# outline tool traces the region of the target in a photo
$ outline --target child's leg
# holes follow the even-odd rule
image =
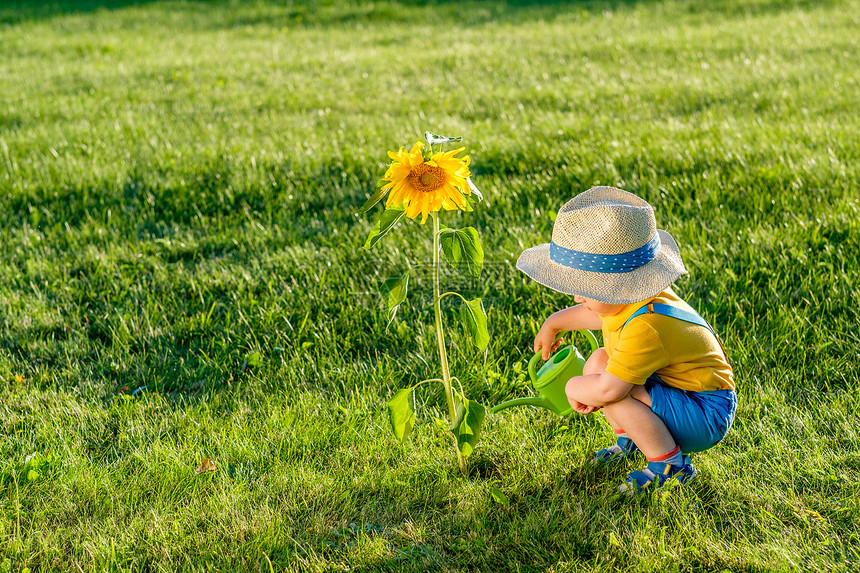
[[[635,386],[628,396],[617,402],[605,405],[602,410],[605,417],[617,434],[626,433],[647,457],[659,457],[674,449],[676,445],[671,435],[665,425],[659,417],[651,411],[651,398],[647,390],[642,386]],[[583,375],[599,374],[605,371],[608,360],[608,355],[604,348],[598,348],[588,359],[583,368]]]
[[[647,458],[653,459],[659,458],[676,449],[677,445],[663,421],[651,409],[651,398],[647,390],[641,386],[635,386],[626,397],[616,402],[603,406],[604,414],[612,426],[617,429],[623,428]]]
[[[668,479],[676,479],[681,484],[693,478],[697,474],[688,457],[683,455],[662,418],[652,411],[652,399],[649,392],[642,386],[635,386],[625,398],[614,403],[604,406],[604,410],[609,409],[611,415],[622,421],[629,434],[639,448],[645,455],[649,463],[644,470],[631,472],[620,487],[620,491],[628,494],[643,490],[653,483],[661,485]]]
[[[592,463],[599,465],[606,464],[629,458],[634,457],[639,453],[639,449],[631,438],[612,417],[603,411],[604,416],[613,428],[616,438],[616,442],[609,446],[598,450],[593,454]]]
[[[632,438],[628,435],[621,424],[608,412],[604,408],[602,412],[605,418],[612,428],[617,437],[616,443],[611,446],[596,451],[592,462],[600,464],[611,462],[636,455],[639,450]],[[583,375],[605,372],[608,356],[604,348],[600,348],[591,354],[583,367]]]
[[[594,351],[589,357],[583,367],[583,375],[587,375],[597,373],[601,373],[605,371],[608,361],[608,355],[605,349],[601,347]]]

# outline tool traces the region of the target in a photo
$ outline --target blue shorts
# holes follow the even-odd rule
[[[666,385],[655,373],[645,383],[644,387],[649,392],[652,402],[651,409],[665,424],[683,453],[699,452],[709,449],[723,438],[733,423],[737,404],[737,398],[735,390],[724,390],[699,392],[687,391]]]

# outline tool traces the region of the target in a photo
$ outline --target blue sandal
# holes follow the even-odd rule
[[[619,437],[614,445],[600,450],[595,453],[592,459],[592,464],[597,465],[605,465],[610,464],[634,457],[639,454],[639,449],[631,439],[626,437]]]
[[[619,492],[630,494],[641,492],[653,485],[659,487],[669,480],[674,479],[681,484],[688,482],[694,478],[697,472],[691,463],[689,456],[684,456],[682,465],[676,466],[660,462],[649,462],[646,470],[635,471],[628,474],[625,483],[619,486]]]

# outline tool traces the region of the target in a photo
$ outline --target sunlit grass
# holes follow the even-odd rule
[[[602,571],[845,570],[857,568],[860,465],[858,328],[860,89],[858,2],[725,2],[103,2],[3,3],[0,7],[0,380],[0,570],[291,570]],[[359,250],[373,218],[354,216],[388,163],[385,151],[418,141],[425,129],[464,137],[486,205],[473,214],[449,215],[446,223],[478,226],[488,259],[483,279],[456,285],[466,294],[485,298],[492,341],[484,357],[453,331],[451,359],[469,394],[486,405],[529,392],[514,366],[524,364],[537,325],[570,300],[528,281],[511,266],[522,249],[550,238],[552,210],[592,184],[614,184],[641,195],[655,206],[659,225],[676,237],[690,273],[676,289],[718,327],[735,367],[741,400],[735,427],[722,445],[694,459],[702,476],[689,488],[628,501],[614,496],[626,470],[596,471],[585,462],[612,434],[597,417],[564,419],[526,408],[490,417],[467,480],[458,475],[448,431],[433,420],[445,408],[441,394],[419,393],[419,424],[414,441],[400,448],[391,437],[382,405],[395,389],[434,375],[432,319],[425,304],[406,304],[389,327],[376,287],[387,276],[430,255],[408,249],[429,226],[405,225],[369,252]],[[204,456],[218,461],[216,472],[194,473]],[[416,274],[415,296],[428,292],[429,275]],[[493,502],[491,487],[502,490],[509,503]],[[249,368],[245,359],[257,351],[262,361]]]

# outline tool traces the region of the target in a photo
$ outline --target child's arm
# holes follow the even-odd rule
[[[555,343],[555,337],[559,332],[571,330],[598,330],[602,328],[602,321],[596,313],[588,309],[583,305],[578,305],[556,312],[545,320],[534,340],[534,352],[542,351],[542,360],[547,360],[550,354],[561,342]]]
[[[571,378],[566,385],[566,393],[569,401],[576,411],[582,414],[588,414],[608,404],[613,403],[626,397],[635,386],[603,370],[603,372],[584,375]]]

